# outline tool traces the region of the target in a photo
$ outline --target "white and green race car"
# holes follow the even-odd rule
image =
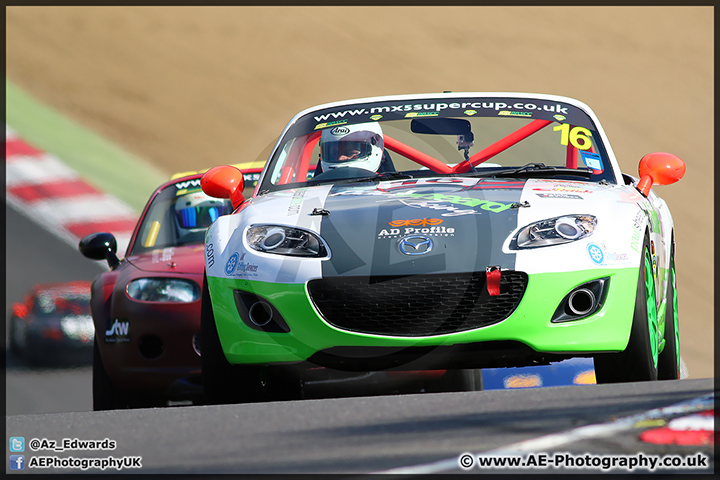
[[[638,178],[622,173],[603,129],[591,109],[579,101],[559,96],[517,93],[449,93],[376,97],[321,105],[299,113],[284,127],[251,198],[242,198],[242,174],[232,166],[218,166],[205,173],[201,183],[206,194],[233,200],[234,213],[218,218],[207,230],[205,241],[205,281],[201,321],[203,381],[209,400],[217,402],[302,398],[304,380],[324,371],[373,372],[446,372],[432,378],[457,387],[478,388],[477,369],[547,364],[573,357],[593,357],[597,383],[679,378],[680,362],[674,264],[674,224],[667,206],[651,187],[677,182],[685,172],[684,162],[669,153],[651,153],[641,159]]]

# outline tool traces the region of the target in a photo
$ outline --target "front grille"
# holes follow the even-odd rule
[[[308,281],[308,290],[313,303],[326,321],[337,328],[362,333],[397,336],[430,336],[465,331],[497,323],[508,317],[519,304],[527,285],[527,273],[507,270],[502,272],[500,284],[500,295],[490,296],[486,290],[486,272],[401,276],[351,277],[333,277]]]

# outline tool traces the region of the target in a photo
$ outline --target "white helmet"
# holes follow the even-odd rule
[[[380,125],[376,122],[362,124],[334,127],[323,131],[320,143],[322,169],[326,171],[340,167],[354,167],[376,172],[381,164],[384,148],[383,134]]]
[[[232,212],[232,207],[229,200],[215,198],[209,196],[201,191],[198,191],[179,196],[175,203],[175,212],[178,225],[181,229],[185,229],[193,231],[203,230],[209,226],[218,217]]]

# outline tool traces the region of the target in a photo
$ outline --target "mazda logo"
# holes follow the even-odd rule
[[[431,251],[433,247],[433,243],[430,237],[416,235],[414,236],[408,236],[401,239],[399,243],[400,252],[406,255],[422,255]]]

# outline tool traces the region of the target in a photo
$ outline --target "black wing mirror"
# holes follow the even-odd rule
[[[84,256],[93,260],[107,260],[110,269],[116,268],[120,263],[116,254],[117,250],[117,242],[114,236],[110,233],[94,233],[82,238],[78,245],[79,250]]]

